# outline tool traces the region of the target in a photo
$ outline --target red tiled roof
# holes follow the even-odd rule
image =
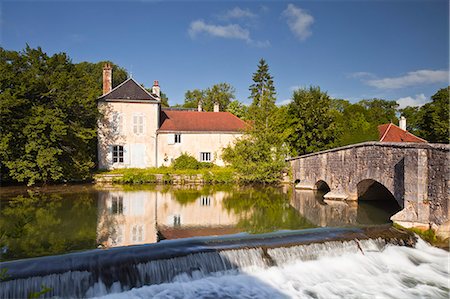
[[[209,112],[187,111],[165,110],[161,110],[161,125],[159,131],[207,131],[230,132],[240,132],[246,129],[247,124],[236,116],[228,112]]]
[[[378,127],[380,142],[406,142],[423,143],[427,143],[427,141],[416,136],[412,134],[407,131],[402,129],[394,124],[390,123],[388,124],[379,125]]]

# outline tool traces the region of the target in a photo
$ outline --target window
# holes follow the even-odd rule
[[[114,145],[113,147],[112,154],[113,159],[113,163],[123,163],[124,161],[124,150],[123,146],[118,145]]]
[[[201,196],[200,198],[200,202],[201,206],[210,206],[211,200],[212,199],[208,196]]]
[[[123,122],[121,113],[115,112],[113,115],[111,122],[112,127],[112,131],[116,134],[121,134],[123,131],[123,127],[122,122]]]
[[[174,138],[174,142],[177,143],[181,143],[181,134],[175,134]]]
[[[134,225],[132,229],[132,241],[136,242],[140,242],[143,241],[143,229],[142,225]]]
[[[144,133],[144,116],[142,115],[133,115],[133,133],[137,135],[140,135]]]
[[[210,162],[211,160],[211,153],[209,152],[201,152],[200,155],[200,161],[203,162]]]
[[[111,213],[114,214],[123,214],[123,197],[121,196],[112,196],[111,201]]]
[[[174,215],[173,218],[173,225],[176,226],[180,226],[181,224],[181,216],[179,215]]]

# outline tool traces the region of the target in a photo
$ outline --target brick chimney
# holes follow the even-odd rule
[[[112,68],[110,63],[105,63],[103,69],[103,94],[105,94],[109,93],[112,89]]]
[[[401,129],[406,131],[406,118],[403,116],[402,115],[399,122],[399,126]]]
[[[220,107],[218,102],[215,102],[214,105],[213,111],[215,112],[219,112],[220,111]]]
[[[156,95],[159,99],[161,97],[160,88],[158,80],[155,80],[152,87],[152,94]]]

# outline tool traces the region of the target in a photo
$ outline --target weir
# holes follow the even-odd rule
[[[416,238],[410,234],[391,228],[325,228],[296,231],[287,231],[258,235],[239,234],[220,237],[206,237],[169,241],[153,244],[113,248],[105,250],[93,250],[76,253],[0,263],[0,268],[6,270],[6,276],[0,284],[0,298],[26,298],[30,293],[40,291],[43,285],[51,290],[43,295],[45,298],[57,296],[67,298],[91,297],[109,293],[125,291],[136,287],[173,281],[177,276],[186,275],[193,277],[202,277],[210,273],[218,272],[254,266],[263,268],[286,263],[295,259],[306,260],[316,259],[320,256],[332,256],[350,252],[380,251],[387,244],[414,246]]]

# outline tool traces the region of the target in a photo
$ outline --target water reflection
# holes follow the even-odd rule
[[[71,187],[66,190],[44,191],[11,195],[1,195],[0,226],[0,259],[5,260],[63,253],[78,250],[152,243],[163,240],[196,236],[232,234],[240,232],[261,233],[287,229],[300,229],[321,226],[341,226],[386,223],[394,212],[387,206],[380,206],[376,201],[356,202],[323,201],[322,194],[311,191],[293,190],[289,188],[220,186],[216,187],[178,187],[156,186],[120,187],[100,190],[85,186],[81,187]]]

